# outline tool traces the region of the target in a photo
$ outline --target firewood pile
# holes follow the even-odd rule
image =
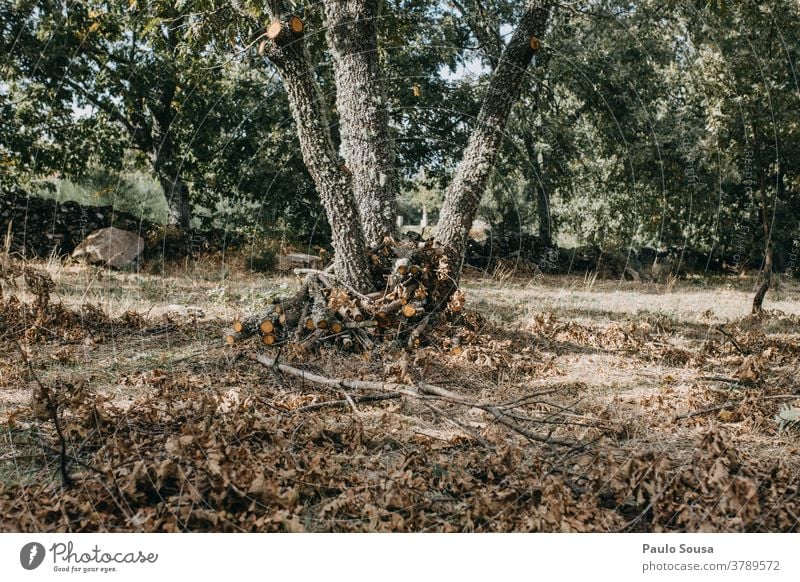
[[[464,293],[453,285],[448,275],[447,259],[435,242],[394,241],[388,238],[370,254],[376,291],[365,295],[339,281],[330,267],[324,270],[298,268],[293,271],[304,278],[299,291],[289,299],[277,300],[262,313],[236,319],[225,339],[230,346],[257,335],[264,346],[275,347],[291,344],[307,348],[333,344],[346,351],[368,351],[380,344],[412,349],[435,341],[452,350],[458,350],[460,342],[459,328],[475,328],[480,324],[478,314],[464,312]]]

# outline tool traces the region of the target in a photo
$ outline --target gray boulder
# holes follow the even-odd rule
[[[118,268],[123,268],[134,262],[144,249],[145,245],[144,240],[135,233],[113,227],[108,227],[96,231],[87,236],[72,253],[72,257],[76,259],[82,259],[91,264],[96,264]]]

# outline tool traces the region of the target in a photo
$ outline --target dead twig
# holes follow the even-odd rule
[[[673,418],[674,421],[700,416],[728,408],[732,408],[738,405],[743,401],[739,400],[725,403],[725,404],[714,406],[685,413],[678,415]],[[761,396],[758,400],[775,400],[800,398],[800,394],[783,394],[781,395],[775,395]]]
[[[729,402],[728,404],[720,405],[694,411],[682,414],[675,416],[673,420],[681,420],[704,415],[718,411],[733,405]]]
[[[429,402],[423,402],[424,405],[437,414],[446,422],[455,426],[465,433],[469,437],[476,441],[483,447],[487,449],[493,449],[494,447],[488,441],[484,439],[476,432],[469,427],[452,416],[440,408]]]
[[[715,329],[728,338],[741,355],[747,355],[743,348],[741,346],[733,335],[721,326],[716,326]]]
[[[59,467],[62,480],[62,486],[69,489],[72,485],[72,480],[68,473],[67,464],[67,447],[66,440],[62,431],[57,412],[57,408],[49,389],[44,386],[36,374],[30,361],[26,353],[19,342],[15,341],[17,347],[32,379],[35,381],[46,401],[47,411],[54,425],[60,444],[60,452]]]

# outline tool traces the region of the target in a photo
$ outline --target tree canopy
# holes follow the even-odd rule
[[[778,268],[786,267],[798,236],[798,79],[800,11],[794,2],[634,2],[601,0],[554,7],[502,138],[478,214],[501,232],[529,232],[554,245],[593,244],[606,249],[647,245],[687,247],[745,262],[758,262],[764,251],[763,217],[766,213]],[[3,190],[33,190],[35,181],[51,174],[75,180],[95,171],[118,172],[126,165],[142,168],[161,184],[177,223],[222,221],[228,228],[281,223],[307,233],[322,217],[318,186],[300,154],[290,101],[263,41],[272,18],[295,14],[304,24],[310,71],[324,98],[332,151],[343,160],[356,150],[338,85],[351,77],[337,63],[337,52],[350,50],[329,23],[338,16],[320,4],[280,3],[277,15],[269,2],[196,0],[178,2],[6,0],[0,8],[3,56],[0,60],[0,144]],[[388,0],[372,3],[375,44],[359,48],[381,75],[379,114],[386,115],[391,151],[382,152],[387,201],[399,198],[408,220],[418,220],[423,206],[436,219],[469,136],[479,127],[478,114],[493,74],[523,14],[523,3],[419,0]],[[377,194],[360,185],[356,174],[353,187],[367,200]],[[393,223],[395,210],[388,205],[383,219]]]

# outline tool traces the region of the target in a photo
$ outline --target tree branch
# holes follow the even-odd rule
[[[63,77],[60,81],[80,93],[82,97],[109,115],[124,126],[131,136],[135,138],[136,128],[133,123],[118,110],[109,103],[98,98],[79,84],[67,77]]]

